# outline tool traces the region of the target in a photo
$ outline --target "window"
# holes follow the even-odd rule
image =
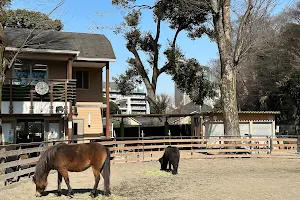
[[[77,77],[75,77],[77,81],[76,84],[76,88],[83,89],[89,89],[90,80],[89,79],[89,73],[90,72],[86,71],[78,70],[80,71],[76,71],[76,75],[75,76]]]
[[[13,78],[24,78],[43,79],[47,79],[48,75],[48,69],[47,65],[39,64],[21,63],[15,63],[13,69]],[[27,80],[22,80],[24,81],[16,80],[13,82],[16,84],[27,84],[30,82]],[[39,81],[37,80],[32,81],[35,83]]]

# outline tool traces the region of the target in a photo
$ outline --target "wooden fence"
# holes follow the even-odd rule
[[[191,137],[181,137],[155,138],[126,138],[120,138],[109,141],[97,141],[110,148],[113,158],[112,163],[147,161],[158,160],[163,154],[164,149],[170,145],[180,148],[181,159],[221,158],[254,157],[273,157],[298,158],[299,147],[298,143],[300,141],[298,137],[288,138],[279,137],[273,138],[262,137],[248,138],[219,137],[206,139]],[[51,146],[61,142],[70,143],[76,142],[81,143],[90,142],[90,140],[66,141],[57,141],[37,143],[22,144],[8,145],[0,146],[0,182],[5,186],[13,182],[18,182],[23,177],[30,177],[35,172],[35,165],[39,158],[40,153]]]

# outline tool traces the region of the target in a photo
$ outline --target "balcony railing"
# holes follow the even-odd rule
[[[44,79],[22,78],[6,78],[4,82],[2,94],[2,101],[9,101],[12,108],[12,102],[17,101],[30,101],[32,106],[34,101],[50,102],[50,107],[53,102],[63,102],[67,105],[68,101],[74,105],[76,100],[76,79]],[[44,95],[39,95],[35,90],[35,85],[40,81],[47,83],[49,87],[48,93]]]

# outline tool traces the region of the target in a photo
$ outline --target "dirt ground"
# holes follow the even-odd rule
[[[159,171],[159,163],[154,161],[134,163],[112,164],[111,169],[112,172],[111,181],[112,196],[108,199],[100,195],[95,199],[106,199],[121,200],[125,199],[154,200],[165,199],[192,200],[205,199],[209,200],[228,199],[232,200],[263,199],[282,200],[286,199],[293,200],[300,199],[300,159],[266,158],[250,158],[222,159],[189,160],[182,159],[179,168],[179,174],[174,176],[169,173]],[[38,199],[70,199],[66,196],[56,197],[57,179],[57,173],[49,175],[46,196],[39,198],[34,197],[35,186],[31,181],[19,184],[17,187],[0,191],[0,200],[19,199],[25,200]],[[74,199],[90,199],[89,192],[94,183],[92,171],[89,169],[84,172],[78,173],[70,173],[70,177],[71,185],[75,192]],[[102,178],[98,189],[103,190],[103,180]],[[67,189],[63,181],[62,188]],[[66,195],[66,189],[62,193]]]

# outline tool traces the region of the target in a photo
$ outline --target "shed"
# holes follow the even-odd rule
[[[263,136],[274,137],[276,128],[275,122],[275,118],[276,114],[281,114],[277,111],[239,111],[238,116],[239,114],[239,122],[240,132],[241,136],[258,136],[256,137]],[[203,131],[205,137],[220,136],[224,136],[224,127],[223,116],[222,112],[207,112],[203,114],[203,126],[204,124]]]

